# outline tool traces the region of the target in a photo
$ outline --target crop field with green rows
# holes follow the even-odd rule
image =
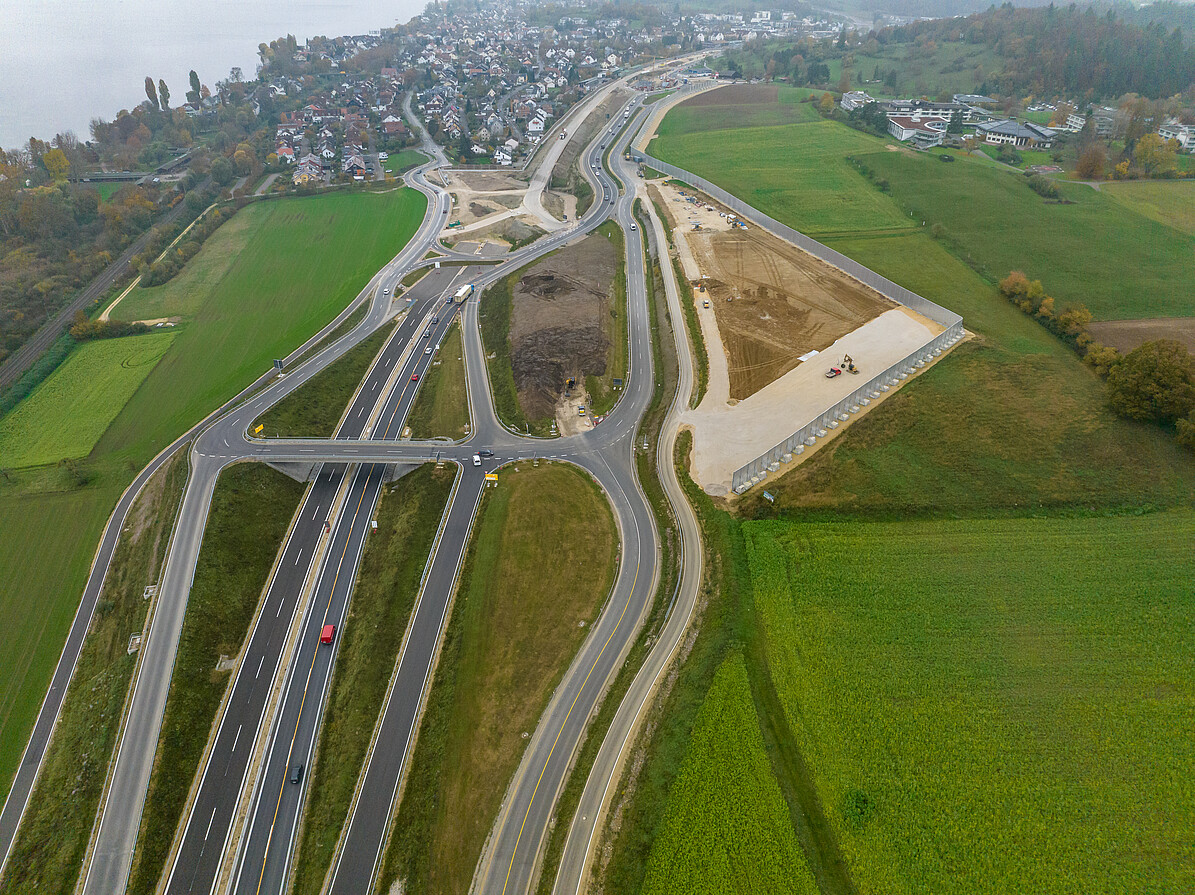
[[[85,457],[168,349],[174,337],[174,333],[153,333],[91,342],[80,347],[43,383],[0,422],[0,466],[15,468],[54,463],[64,459]]]
[[[644,895],[695,893],[786,893],[814,895],[818,890],[792,826],[792,821],[765,749],[750,691],[746,668],[741,654],[734,654],[722,663],[698,715],[687,756],[670,792],[662,829],[653,846],[642,891]]]
[[[1141,516],[864,523],[751,522],[744,525],[758,613],[774,683],[859,893],[1174,893],[1195,891],[1195,737],[1191,736],[1195,688],[1195,512],[1189,509]]]

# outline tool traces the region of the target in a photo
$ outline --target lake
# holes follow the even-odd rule
[[[11,148],[24,144],[31,135],[47,140],[60,131],[73,130],[80,139],[90,139],[89,122],[96,115],[111,120],[119,110],[133,107],[145,99],[144,80],[147,75],[167,81],[173,107],[184,103],[190,69],[195,69],[203,83],[213,87],[235,66],[241,67],[247,80],[255,77],[258,45],[289,33],[299,38],[360,34],[408,21],[424,9],[425,0],[393,0],[381,3],[364,0],[188,0],[3,0],[0,4],[0,146]]]

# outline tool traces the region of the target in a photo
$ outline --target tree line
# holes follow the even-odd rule
[[[1008,3],[965,18],[928,21],[877,30],[873,36],[881,47],[892,43],[961,42],[989,47],[1002,58],[1003,69],[987,75],[987,92],[1021,95],[1068,95],[1090,100],[1132,93],[1151,98],[1168,97],[1191,90],[1195,80],[1195,48],[1188,45],[1180,28],[1169,29],[1159,21],[1143,27],[1123,20],[1113,8],[1100,15],[1091,7],[1016,8]]]
[[[1195,450],[1195,359],[1183,344],[1174,340],[1157,340],[1144,343],[1123,356],[1113,347],[1104,345],[1092,338],[1086,328],[1093,318],[1091,312],[1080,303],[1057,309],[1054,298],[1046,293],[1040,280],[1030,280],[1022,271],[1013,271],[999,283],[999,290],[1007,299],[1072,346],[1098,374],[1106,379],[1109,404],[1113,411],[1125,418],[1159,425],[1172,431],[1182,444]]]

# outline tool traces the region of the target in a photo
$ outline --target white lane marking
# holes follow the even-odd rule
[[[238,726],[238,730],[236,735],[230,752],[235,752],[236,747],[239,741],[239,736],[243,727],[243,724]]]
[[[280,616],[280,612],[284,601],[280,598],[278,609],[276,611],[276,618]],[[260,671],[260,665],[259,668]]]
[[[255,680],[260,674],[261,669],[264,662],[264,654],[260,659],[258,668],[255,674]]]
[[[303,551],[300,547],[296,555],[294,564],[297,566],[301,558]]]
[[[214,807],[211,819],[209,820],[209,824],[206,832],[205,833],[204,841],[207,841],[209,835],[214,821],[214,817],[217,809]]]
[[[321,505],[317,505],[313,514],[312,518],[313,520],[318,518]]]

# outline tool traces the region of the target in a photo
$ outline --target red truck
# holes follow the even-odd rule
[[[323,626],[320,637],[320,644],[332,644],[335,634],[335,625],[327,624]]]

